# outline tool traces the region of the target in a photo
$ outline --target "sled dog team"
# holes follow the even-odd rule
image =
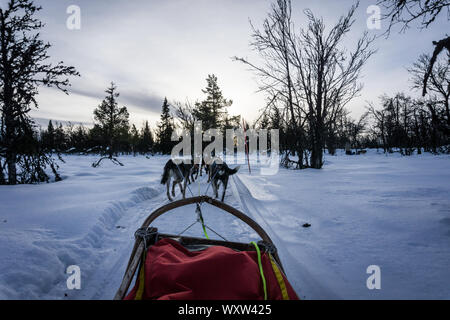
[[[202,176],[203,168],[208,176],[208,183],[211,183],[216,198],[218,198],[218,191],[221,183],[223,186],[223,190],[221,200],[223,203],[228,183],[229,177],[238,172],[240,166],[235,167],[234,169],[230,169],[226,163],[217,158],[207,165],[202,159],[202,164],[187,164],[183,162],[177,165],[172,159],[169,159],[165,165],[161,181],[161,184],[166,184],[167,188],[167,195],[169,200],[172,201],[175,196],[175,188],[178,183],[180,191],[185,199],[186,188],[188,184],[195,181],[198,177],[198,175]],[[173,179],[172,189],[170,194],[170,183]]]

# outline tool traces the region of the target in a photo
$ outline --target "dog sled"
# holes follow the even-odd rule
[[[135,234],[135,243],[121,284],[114,298],[116,300],[296,300],[298,297],[286,277],[275,246],[266,232],[252,219],[240,211],[224,203],[207,196],[198,196],[168,203],[152,212]],[[212,205],[241,220],[254,230],[262,240],[258,242],[244,243],[209,239],[205,229],[213,230],[205,225],[201,212],[201,205]],[[202,226],[205,233],[205,238],[160,233],[152,224],[156,218],[174,209],[189,205],[196,205],[197,220]],[[132,281],[135,285],[130,290]]]

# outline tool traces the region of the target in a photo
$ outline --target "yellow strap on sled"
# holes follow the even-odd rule
[[[143,256],[139,273],[139,285],[138,289],[136,293],[135,300],[142,300],[143,292],[144,294],[145,282],[145,265],[146,255],[146,251],[144,250]]]
[[[283,300],[290,300],[287,290],[285,282],[280,270],[277,265],[272,256],[272,255],[269,254],[270,259],[272,267],[276,277],[278,283],[282,294]]]

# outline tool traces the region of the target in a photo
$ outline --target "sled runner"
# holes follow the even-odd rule
[[[286,277],[275,246],[269,236],[256,222],[240,211],[224,203],[206,196],[198,196],[173,202],[163,206],[154,211],[145,221],[135,234],[136,241],[123,279],[114,299],[119,300],[169,299],[196,300],[279,300],[299,299]],[[215,232],[204,224],[200,206],[204,204],[212,205],[219,208],[240,219],[253,229],[263,239],[257,243],[243,243],[209,239],[206,232],[206,228]],[[176,208],[193,204],[197,206],[198,220],[202,225],[207,239],[178,235],[163,234],[150,225],[156,218],[167,212]],[[130,284],[136,278],[134,287],[129,291]]]

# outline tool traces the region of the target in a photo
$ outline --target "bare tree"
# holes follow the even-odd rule
[[[325,143],[325,135],[345,107],[362,89],[362,84],[358,83],[362,67],[374,52],[369,46],[373,40],[366,32],[356,43],[356,47],[353,52],[347,53],[346,49],[342,47],[343,38],[349,31],[354,22],[353,17],[358,4],[351,7],[346,16],[342,16],[336,24],[327,33],[323,20],[314,16],[312,12],[308,10],[304,11],[309,21],[308,27],[296,38],[298,45],[294,47],[291,53],[291,58],[298,71],[297,85],[301,96],[305,101],[308,108],[308,116],[311,141],[311,152],[310,167],[315,168],[321,168],[323,164],[323,150]]]
[[[299,159],[298,163],[301,168],[303,165],[303,157],[304,141],[303,137],[304,111],[299,99],[298,92],[294,86],[295,73],[298,72],[291,62],[291,55],[292,47],[297,45],[295,39],[294,25],[292,19],[291,0],[277,0],[272,6],[267,18],[263,22],[261,30],[256,28],[251,22],[252,34],[252,38],[251,47],[260,54],[264,62],[261,66],[255,64],[244,58],[236,57],[232,59],[243,63],[250,67],[259,76],[260,84],[260,91],[264,91],[271,97],[263,113],[264,113],[277,104],[281,105],[287,118],[286,127],[287,138],[291,147],[291,152],[298,155]]]
[[[399,24],[401,25],[401,30],[403,31],[409,28],[410,23],[419,19],[421,28],[427,28],[430,24],[434,22],[438,15],[443,12],[447,11],[447,14],[450,14],[450,1],[446,0],[381,0],[377,3],[383,6],[387,12],[384,16],[385,19],[389,19],[390,22],[388,30],[389,32],[393,26]]]
[[[429,92],[436,94],[442,102],[444,106],[448,125],[450,125],[450,112],[449,108],[450,86],[450,72],[449,53],[447,57],[439,59],[433,65],[431,72],[429,72],[429,80],[426,85],[425,89]],[[423,54],[419,58],[408,70],[412,76],[413,89],[417,89],[422,90],[423,84],[423,80],[428,72],[431,58],[429,55]]]
[[[341,114],[346,104],[356,96],[362,88],[358,81],[362,67],[370,56],[374,53],[369,47],[373,39],[368,37],[367,32],[357,41],[355,50],[349,54],[342,46],[343,38],[349,31],[354,21],[353,16],[358,5],[353,6],[347,15],[340,18],[336,25],[327,33],[323,20],[314,16],[310,10],[304,11],[309,22],[307,28],[296,32],[291,16],[291,4],[289,0],[277,0],[268,16],[264,21],[261,31],[252,26],[253,32],[253,41],[251,45],[263,59],[264,63],[261,67],[244,58],[233,58],[248,65],[260,78],[261,83],[260,88],[285,103],[286,115],[289,119],[287,130],[293,135],[298,156],[302,157],[306,138],[310,151],[309,167],[321,169],[323,162],[323,151],[327,133],[333,130],[333,125]]]
[[[349,140],[350,146],[356,149],[357,154],[358,152],[358,148],[362,147],[361,146],[360,139],[361,136],[365,131],[367,127],[368,123],[368,117],[369,113],[365,112],[359,119],[360,120],[354,120],[350,118],[347,119],[345,124],[346,134]]]
[[[433,69],[435,63],[439,55],[444,49],[444,48],[447,49],[447,59],[450,53],[450,36],[439,41],[433,41],[433,45],[435,45],[435,48],[431,57],[428,67],[427,71],[424,76],[423,83],[423,88],[422,95],[425,96],[427,92],[427,84],[430,76],[431,76]]]
[[[372,118],[374,120],[373,123],[372,131],[374,135],[380,139],[383,147],[384,153],[388,151],[387,147],[386,130],[386,117],[387,119],[386,111],[385,109],[377,110],[373,104],[369,103],[367,107],[368,112],[368,116]]]
[[[439,15],[446,12],[448,18],[450,15],[450,0],[379,0],[378,4],[383,6],[387,11],[383,18],[390,20],[389,26],[387,32],[388,36],[393,26],[399,24],[402,26],[400,31],[405,31],[413,21],[421,20],[419,25],[422,30],[429,27],[436,19]],[[450,37],[448,36],[440,40],[432,42],[435,48],[429,62],[428,68],[424,75],[423,80],[422,95],[425,96],[427,92],[427,84],[438,56],[445,48],[449,54],[450,52]]]
[[[403,93],[398,93],[393,96],[383,95],[380,98],[381,109],[376,109],[372,103],[369,103],[368,112],[372,120],[372,136],[383,145],[384,152],[392,153],[397,149],[403,155],[411,155],[416,149],[418,154],[422,153],[422,147],[425,152],[440,153],[449,153],[448,146],[449,129],[446,123],[442,106],[442,102],[435,97],[427,99],[414,99]]]
[[[189,132],[193,132],[195,124],[196,119],[194,115],[194,111],[195,107],[188,99],[184,103],[177,101],[171,104],[174,106],[175,111],[175,115],[178,121],[182,128],[191,131]]]

